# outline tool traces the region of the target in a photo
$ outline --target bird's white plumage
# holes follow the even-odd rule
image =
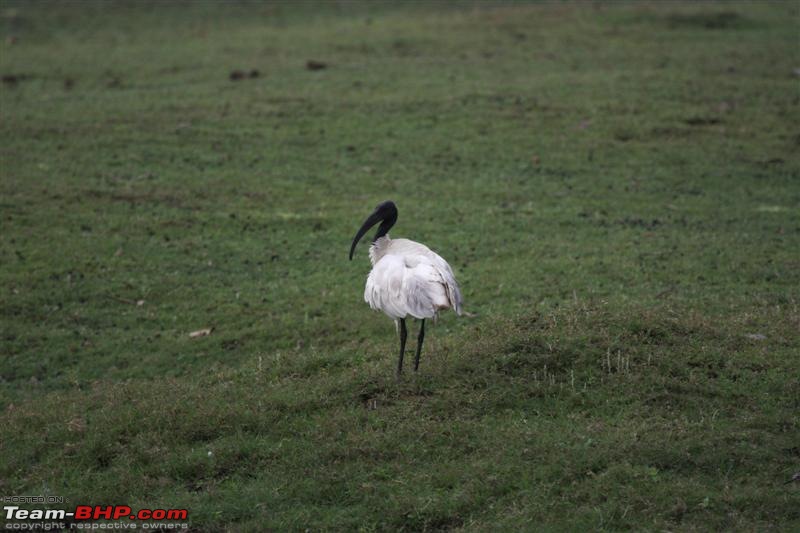
[[[452,309],[460,316],[462,300],[459,288],[449,264],[437,254],[424,245],[407,239],[390,239],[388,235],[374,242],[370,248],[369,253],[373,267],[367,279],[364,297],[372,309],[382,311],[391,318],[396,320],[410,316],[419,319],[432,318],[441,310]]]

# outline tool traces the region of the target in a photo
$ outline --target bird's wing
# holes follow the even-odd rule
[[[405,305],[407,312],[416,318],[433,318],[439,310],[450,308],[446,287],[438,270],[432,265],[426,261],[421,261],[411,266],[412,261],[406,260],[406,267],[403,280]]]
[[[416,266],[417,263],[422,262],[430,264],[438,273],[441,277],[441,281],[445,286],[450,307],[459,315],[461,316],[463,301],[459,286],[451,267],[443,258],[423,244],[406,239],[396,239],[389,242],[387,252],[392,254],[401,255],[409,266]]]
[[[457,315],[461,315],[461,309],[463,302],[459,287],[452,270],[450,266],[444,259],[434,252],[430,250],[433,265],[443,280],[447,293],[448,299],[450,303],[450,307],[455,311]]]
[[[390,254],[382,257],[374,266],[367,280],[364,297],[371,308],[382,311],[395,320],[410,315],[418,319],[434,317],[439,310],[452,307],[460,313],[460,293],[450,270],[451,285],[447,280],[440,265],[434,264],[427,255],[410,255],[402,256]],[[454,289],[456,298],[451,294]],[[453,302],[459,302],[456,308]]]

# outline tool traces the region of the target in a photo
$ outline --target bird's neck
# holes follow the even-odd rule
[[[369,255],[370,259],[372,265],[374,265],[386,254],[391,243],[391,239],[388,234],[381,237],[374,241],[370,247],[369,251]]]

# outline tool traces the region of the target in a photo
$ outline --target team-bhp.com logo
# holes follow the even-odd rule
[[[97,506],[79,505],[72,511],[61,509],[24,509],[14,505],[3,506],[6,522],[5,529],[10,530],[100,529],[187,529],[189,524],[184,523],[176,524],[175,521],[185,521],[188,517],[188,509],[142,509],[134,512],[129,506],[120,505],[114,506]],[[99,521],[115,521],[114,525]],[[126,519],[139,522],[125,522]],[[30,523],[32,520],[39,523]]]

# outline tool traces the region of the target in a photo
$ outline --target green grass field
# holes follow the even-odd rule
[[[336,530],[582,531],[586,530],[793,531],[800,529],[800,483],[786,483],[800,468],[800,10],[797,2],[450,4],[307,3],[1,2],[0,7],[0,308],[0,495],[64,495],[73,504],[124,504],[135,508],[187,508],[195,531]],[[392,234],[424,242],[452,263],[470,316],[444,315],[428,330],[420,372],[395,379],[397,339],[392,322],[363,303],[367,244],[348,262],[349,240],[377,203],[394,199],[401,213]],[[326,63],[327,69],[307,69],[308,60]]]

